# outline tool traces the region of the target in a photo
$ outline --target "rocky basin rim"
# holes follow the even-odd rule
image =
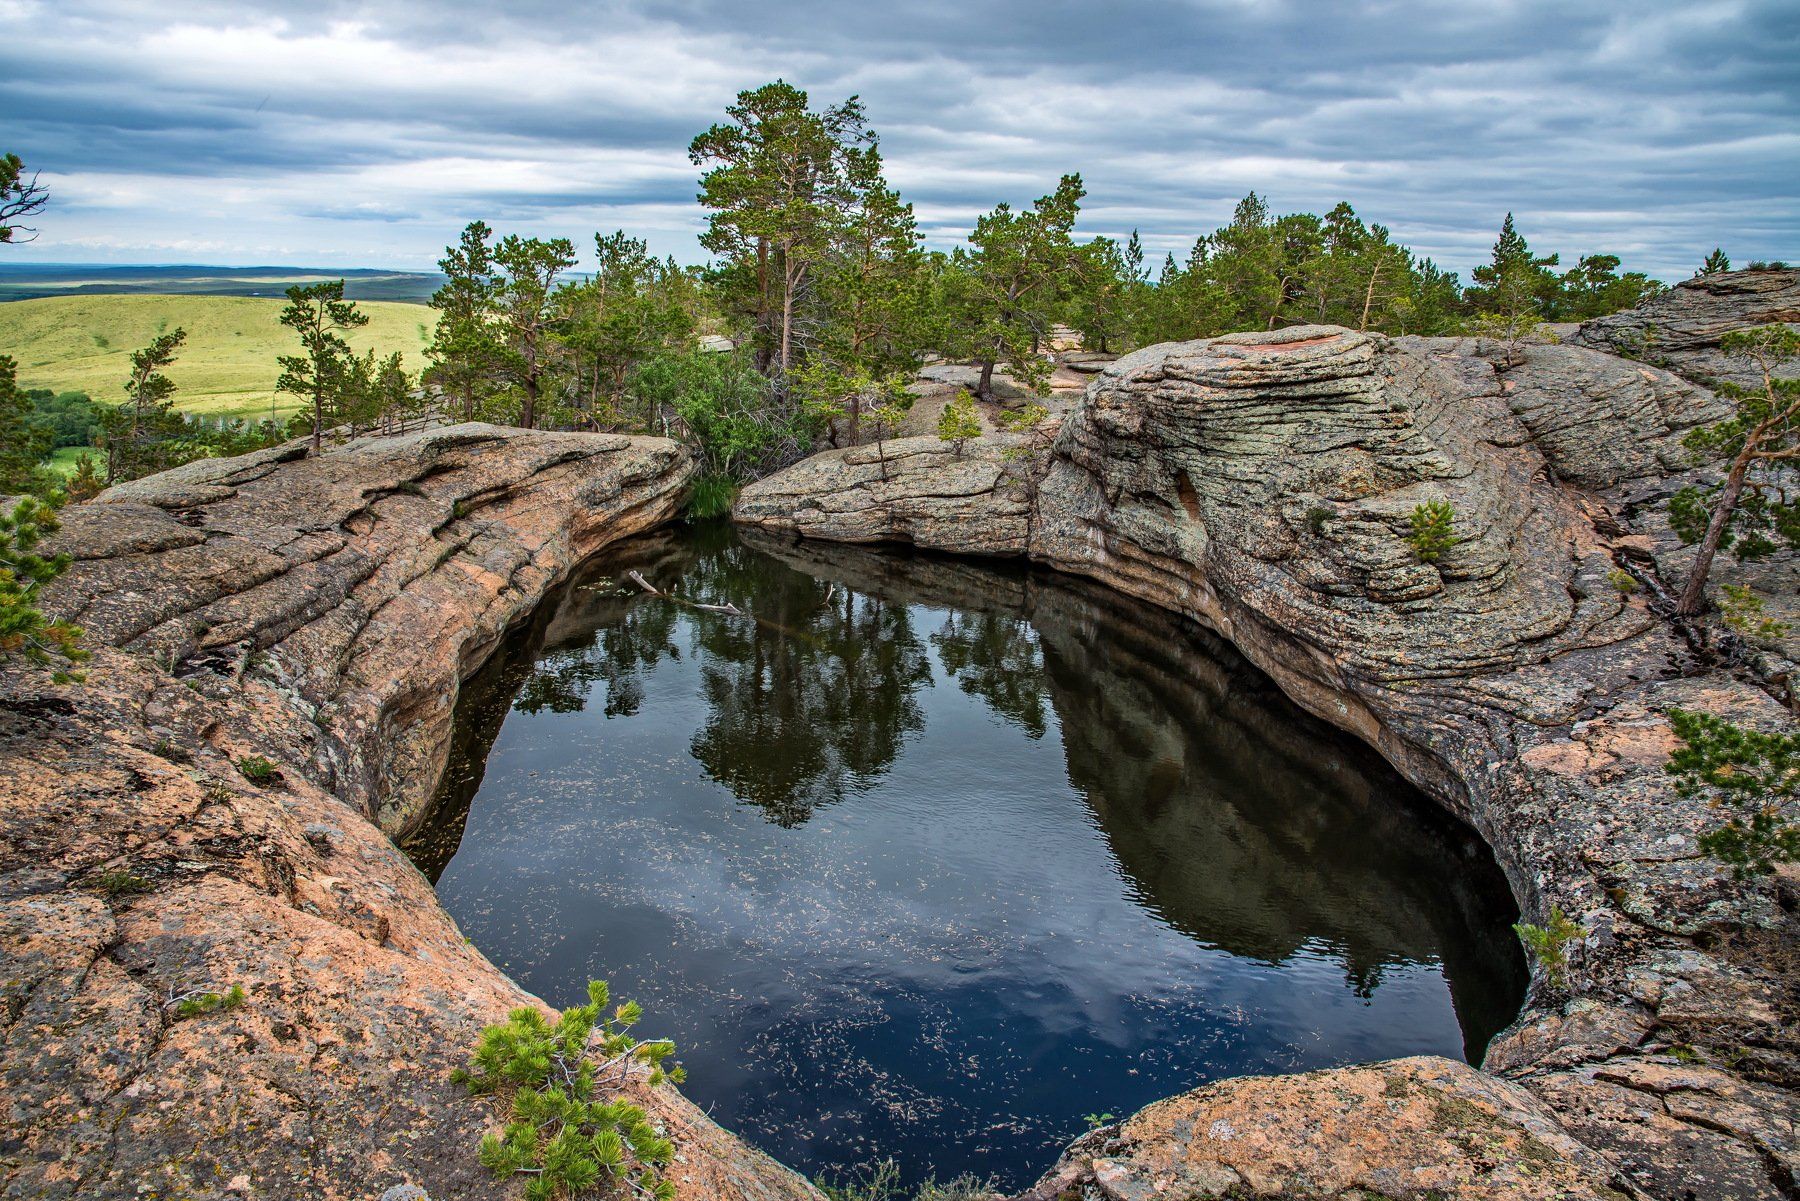
[[[1524,1012],[1478,1068],[1430,1058],[1220,1083],[1164,1101],[1075,1143],[1031,1197],[1783,1197],[1796,1181],[1796,970],[1792,885],[1745,891],[1692,847],[1706,807],[1675,794],[1662,770],[1676,705],[1775,726],[1792,717],[1746,674],[1699,664],[1642,602],[1604,583],[1623,559],[1671,572],[1682,560],[1658,501],[1685,472],[1679,434],[1718,409],[1713,395],[1680,374],[1683,354],[1712,355],[1717,330],[1800,309],[1800,281],[1783,287],[1675,289],[1651,318],[1695,331],[1657,367],[1577,345],[1506,348],[1470,340],[1395,339],[1319,327],[1144,349],[1106,368],[1026,470],[997,436],[959,457],[928,438],[823,454],[745,490],[737,518],[788,537],[903,542],[961,553],[1016,555],[1099,579],[1215,628],[1305,708],[1362,737],[1487,838],[1531,919],[1558,905],[1586,931],[1568,989],[1538,977]],[[0,673],[0,930],[4,1196],[377,1197],[409,1184],[440,1198],[509,1196],[473,1157],[493,1114],[448,1082],[482,1026],[531,999],[466,942],[393,842],[436,787],[458,685],[553,585],[607,543],[673,518],[693,464],[672,442],[460,426],[305,455],[291,448],[195,464],[124,486],[68,511],[60,544],[77,558],[51,598],[101,645],[85,687],[59,689],[35,672]],[[816,1197],[813,1188],[661,1088],[641,1095],[682,1149],[673,1177],[682,1197]],[[1464,539],[1436,565],[1417,564],[1400,538],[1406,512],[1428,495],[1453,503]],[[249,999],[228,1012],[184,1019],[169,999],[237,984]],[[282,778],[261,787],[237,767],[247,755],[272,759]]]

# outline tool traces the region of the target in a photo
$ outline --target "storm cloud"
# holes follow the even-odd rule
[[[0,0],[0,144],[40,170],[54,197],[37,242],[7,253],[13,261],[215,262],[424,267],[470,218],[510,231],[575,237],[623,226],[687,262],[701,260],[688,139],[718,118],[736,91],[782,76],[826,103],[859,93],[882,140],[892,179],[916,205],[929,242],[947,248],[995,201],[1027,202],[1076,170],[1090,189],[1081,231],[1122,236],[1137,227],[1152,251],[1181,253],[1254,188],[1278,210],[1323,210],[1344,199],[1417,250],[1460,272],[1481,261],[1506,210],[1539,250],[1618,252],[1630,267],[1681,279],[1717,244],[1735,259],[1800,258],[1800,28],[1792,0],[1647,3],[1188,0],[1182,3],[770,3],[697,0],[586,5],[517,0],[497,15],[490,3],[138,3],[134,0]]]

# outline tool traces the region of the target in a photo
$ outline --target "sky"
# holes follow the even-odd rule
[[[1324,211],[1341,200],[1466,279],[1510,209],[1535,249],[1574,257],[1602,250],[1665,280],[1686,278],[1715,244],[1737,261],[1800,257],[1800,9],[1795,0],[1453,0],[1112,0],[893,0],[625,0],[596,4],[556,0],[305,0],[0,0],[0,146],[40,170],[53,198],[34,243],[0,251],[6,261],[428,268],[467,220],[590,246],[593,232],[624,228],[684,262],[704,261],[689,139],[720,117],[735,93],[781,76],[823,105],[858,93],[881,140],[891,180],[914,204],[929,245],[948,249],[995,202],[1028,203],[1077,170],[1089,189],[1078,232],[1121,237],[1138,228],[1152,254],[1184,253],[1254,188],[1278,211]]]

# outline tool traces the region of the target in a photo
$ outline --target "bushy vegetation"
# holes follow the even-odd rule
[[[1670,713],[1671,726],[1684,744],[1672,754],[1667,767],[1682,795],[1705,797],[1727,817],[1723,823],[1701,834],[1699,848],[1731,867],[1740,881],[1773,872],[1777,864],[1800,860],[1800,822],[1796,821],[1796,797],[1800,795],[1800,732],[1769,733],[1745,728],[1710,714],[1676,709]]]
[[[957,457],[963,457],[968,440],[981,437],[982,428],[974,397],[967,389],[961,389],[947,402],[940,415],[936,431],[941,440],[950,443]]]
[[[283,777],[276,763],[261,755],[248,755],[239,758],[236,762],[236,766],[243,777],[253,783],[265,787],[278,783]]]
[[[623,1099],[601,1099],[638,1077],[651,1087],[684,1078],[682,1069],[669,1063],[675,1049],[671,1041],[638,1041],[628,1033],[641,1017],[641,1009],[631,1001],[611,1009],[607,983],[593,980],[588,987],[588,1004],[567,1009],[552,1023],[535,1008],[522,1007],[484,1030],[467,1067],[454,1074],[472,1093],[496,1096],[508,1113],[502,1130],[484,1135],[479,1148],[480,1162],[502,1180],[524,1174],[527,1201],[549,1201],[617,1194],[664,1199],[674,1196],[676,1186],[662,1175],[674,1156],[674,1144],[655,1129],[640,1106]]]
[[[60,527],[55,510],[64,498],[52,477],[39,462],[52,437],[32,422],[30,404],[16,386],[13,359],[0,354],[0,498],[11,498],[0,511],[0,662],[19,660],[49,670],[55,683],[79,682],[77,666],[90,656],[79,644],[82,630],[69,622],[51,619],[40,609],[42,589],[69,567],[69,556],[39,554],[40,542]]]

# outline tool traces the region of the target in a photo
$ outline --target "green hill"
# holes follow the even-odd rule
[[[177,405],[184,411],[256,419],[297,409],[296,398],[274,394],[278,355],[298,352],[297,337],[279,324],[282,299],[225,296],[116,294],[46,298],[0,303],[0,352],[15,357],[21,386],[84,391],[100,402],[117,403],[129,371],[129,355],[158,335],[180,326],[187,331],[187,343],[168,375],[178,384]],[[372,347],[381,355],[402,351],[409,371],[420,369],[436,313],[415,303],[360,301],[371,322],[347,338],[358,351]]]

